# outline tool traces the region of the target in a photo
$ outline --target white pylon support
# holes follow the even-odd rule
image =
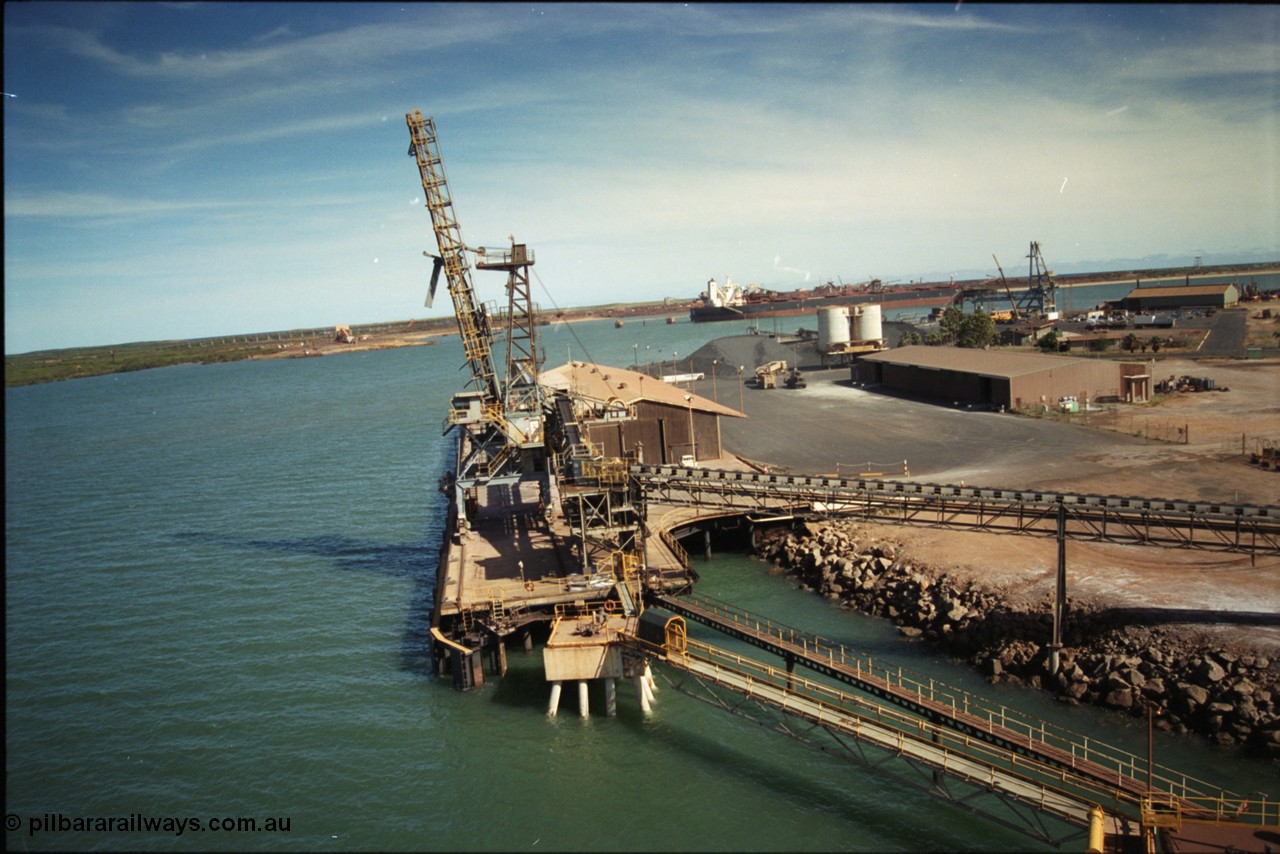
[[[652,714],[652,708],[649,694],[642,674],[637,674],[634,679],[636,693],[639,700],[641,710],[646,716]]]
[[[607,717],[616,717],[617,713],[616,686],[614,678],[605,678],[604,682],[605,686],[605,697],[606,713]]]
[[[588,685],[587,680],[580,680],[578,683],[578,689],[579,709],[580,717],[585,719],[589,717],[589,708]]]
[[[562,686],[562,682],[558,680],[552,682],[550,698],[547,713],[549,717],[556,717],[561,696]]]

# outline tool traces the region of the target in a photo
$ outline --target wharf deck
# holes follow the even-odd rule
[[[513,485],[482,497],[470,523],[453,534],[438,572],[437,623],[472,611],[547,612],[562,604],[588,604],[608,598],[615,578],[594,568],[609,563],[610,555],[588,544],[585,562],[576,538],[561,514],[546,513],[539,503],[535,484]],[[644,547],[650,582],[657,584],[688,578],[688,556],[668,532],[691,523],[724,514],[717,507],[657,507]]]
[[[582,577],[581,560],[572,547],[569,528],[562,519],[546,514],[540,506],[536,483],[508,485],[500,489],[492,487],[478,499],[471,522],[454,533],[438,573],[438,616],[449,617],[469,610],[490,609],[495,602],[508,609],[516,605],[534,606],[573,601],[589,588],[589,582]]]

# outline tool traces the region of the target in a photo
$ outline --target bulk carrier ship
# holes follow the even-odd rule
[[[768,290],[756,285],[739,286],[726,277],[723,286],[711,278],[690,311],[690,320],[695,323],[808,314],[823,308],[878,303],[890,309],[949,304],[961,291],[960,283],[900,286],[886,286],[878,279],[859,285],[839,285],[828,283],[811,290],[802,289],[786,292]]]

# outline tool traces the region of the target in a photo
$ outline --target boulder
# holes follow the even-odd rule
[[[1226,675],[1226,670],[1217,662],[1210,658],[1206,657],[1196,669],[1194,674],[1196,681],[1202,685],[1214,684],[1222,680]]]
[[[1178,683],[1176,687],[1181,693],[1188,700],[1196,706],[1202,705],[1208,701],[1209,695],[1207,690],[1197,685],[1185,683]]]
[[[1130,688],[1119,688],[1109,691],[1106,695],[1104,700],[1105,704],[1117,708],[1132,708],[1134,701],[1134,691]]]
[[[1230,688],[1228,694],[1242,699],[1251,696],[1255,693],[1256,687],[1253,683],[1246,679],[1242,679]]]
[[[1146,678],[1138,667],[1127,665],[1120,673],[1121,677],[1130,685],[1136,688],[1140,688],[1146,683]]]
[[[1105,690],[1109,691],[1120,690],[1127,688],[1137,687],[1125,678],[1121,671],[1116,671],[1108,674],[1103,682]]]
[[[1141,687],[1141,694],[1149,699],[1158,703],[1162,703],[1168,699],[1167,690],[1163,679],[1154,676]]]

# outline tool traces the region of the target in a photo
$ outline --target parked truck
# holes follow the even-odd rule
[[[788,366],[786,360],[776,360],[757,367],[755,374],[756,386],[762,389],[772,389],[777,387],[779,377],[787,371]]]
[[[1160,328],[1165,329],[1174,327],[1174,317],[1167,315],[1138,315],[1133,318],[1133,326],[1135,329],[1146,328]]]

